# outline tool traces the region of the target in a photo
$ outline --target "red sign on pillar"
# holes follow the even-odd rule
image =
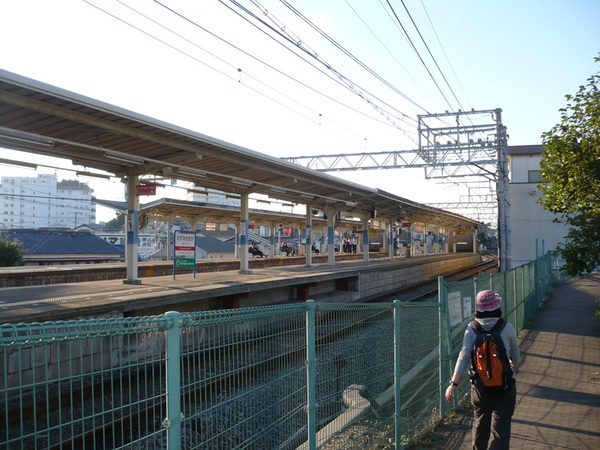
[[[148,195],[146,196],[152,195],[156,195],[156,189],[157,185],[155,184],[139,184],[141,185],[137,185],[137,193],[139,196],[144,195]]]

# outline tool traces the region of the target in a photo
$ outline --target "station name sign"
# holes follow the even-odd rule
[[[195,278],[196,248],[196,236],[195,232],[178,231],[180,230],[174,232],[174,259],[173,275],[174,279],[178,268],[193,268],[194,276]]]
[[[155,184],[139,184],[135,187],[137,187],[137,195],[139,196],[146,195],[144,196],[156,195],[156,189],[157,185]]]

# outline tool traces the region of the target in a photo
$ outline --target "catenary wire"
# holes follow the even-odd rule
[[[425,6],[422,0],[421,0],[421,4],[435,36],[437,41],[452,72],[455,78],[462,93],[469,104],[471,104],[464,90],[460,81],[457,76],[452,64],[438,35],[434,25]]]
[[[352,6],[348,0],[344,0],[348,6],[365,27],[373,36],[385,50],[390,56],[402,69],[411,79],[414,83],[420,87],[424,91],[425,91],[418,81],[412,75],[404,66],[388,47],[379,37],[361,16],[356,9]],[[389,13],[384,7],[384,11],[389,14]],[[380,5],[382,1],[380,0]]]
[[[397,119],[405,122],[406,120],[415,121],[414,119],[378,97],[343,75],[326,62],[316,54],[308,50],[304,45],[303,41],[295,41],[270,25],[234,0],[229,0],[256,20],[294,46],[317,61],[335,74],[341,82],[345,84],[346,88],[353,92],[368,103],[380,113],[389,120],[391,114],[387,112],[364,95],[366,93],[397,112],[403,117]],[[275,39],[263,30],[260,30],[272,39]],[[395,126],[401,131],[406,132],[401,127]],[[301,58],[304,62],[311,63],[303,58]],[[300,57],[296,52],[292,54]],[[361,92],[355,89],[360,87]],[[291,51],[289,47],[284,47],[288,50]],[[223,0],[218,0],[223,4]],[[256,25],[249,22],[250,23],[256,27]],[[279,41],[275,41],[282,45]]]
[[[210,69],[211,69],[235,82],[240,82],[236,78],[231,76],[220,70],[204,62],[190,54],[138,27],[90,2],[87,0],[83,0],[83,2],[95,8],[111,17],[157,41],[185,56],[188,57]],[[243,84],[243,86],[252,91],[287,109],[311,122],[318,124],[317,120],[307,116],[283,103],[254,88],[247,84]],[[278,93],[287,97],[286,95],[276,90],[259,80],[252,77],[255,81]],[[334,134],[339,134],[330,129],[323,126],[324,125],[319,125]],[[236,66],[234,66],[228,63],[232,68]]]
[[[421,110],[427,112],[426,108],[422,106],[402,92],[382,77],[364,63],[327,34],[306,17],[298,10],[285,0],[279,0],[283,4],[324,38],[352,60],[389,88]],[[375,95],[374,98],[378,98]],[[379,99],[377,100],[381,101],[383,100]]]
[[[427,72],[432,80],[434,84],[452,111],[453,111],[452,106],[441,88],[433,76],[416,47],[414,43],[408,34],[404,26],[400,20],[394,8],[391,4],[389,0],[386,1],[396,20],[402,29],[409,41],[411,46],[417,55],[422,64],[425,68]]]
[[[217,35],[206,28],[175,10],[156,0],[154,2],[194,26],[204,31],[217,39],[279,74],[324,97],[338,104],[339,105],[378,123],[390,126],[394,126],[387,122],[367,114],[353,107],[338,100],[323,92],[280,70],[272,65],[253,55],[234,44]],[[354,131],[347,128],[343,125],[330,119],[332,123],[355,135]],[[287,95],[285,96],[316,114],[320,114],[306,105],[301,104]],[[268,88],[273,89],[272,87],[264,83],[252,76],[248,75],[251,78],[262,84]],[[211,55],[234,68],[235,66],[219,58],[215,55],[207,51]],[[169,29],[172,32],[193,45],[197,45],[181,36]],[[329,131],[345,139],[350,140],[332,130]],[[322,71],[326,76],[330,76],[317,67],[314,67],[318,70]],[[286,95],[278,91],[279,94]],[[165,26],[158,24],[160,26]]]
[[[292,6],[285,0],[280,0],[283,4],[329,42],[341,51],[352,60],[382,83],[415,106],[420,109],[427,112],[426,109],[386,80],[340,44],[320,28],[318,27],[298,10]],[[367,27],[375,36],[379,40],[369,27]],[[387,49],[383,43],[379,41],[383,46]],[[351,9],[356,13],[352,7]],[[350,6],[347,1],[345,2]]]
[[[436,59],[432,53],[428,45],[422,35],[419,29],[405,3],[404,0],[400,0],[413,25],[426,48],[435,65],[452,94],[455,99],[460,107],[464,110],[464,108],[455,93],[448,81],[442,70],[439,66]]]

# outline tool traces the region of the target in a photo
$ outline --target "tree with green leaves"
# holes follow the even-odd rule
[[[123,213],[117,213],[116,217],[115,217],[109,221],[104,225],[107,227],[112,227],[123,226],[125,222],[125,214]]]
[[[564,272],[572,276],[579,275],[593,271],[600,263],[600,74],[588,77],[588,84],[580,86],[576,95],[565,95],[568,103],[566,107],[561,109],[561,122],[541,136],[546,151],[542,157],[540,174],[542,182],[539,186],[543,194],[543,198],[539,200],[544,208],[560,216],[558,220],[567,224],[570,228],[564,242],[560,244],[557,249],[565,261]],[[600,62],[600,56],[595,58],[595,62]]]
[[[6,267],[19,266],[24,265],[23,255],[23,251],[22,246],[20,241],[16,240],[12,240],[7,236],[3,233],[0,232],[0,267]]]

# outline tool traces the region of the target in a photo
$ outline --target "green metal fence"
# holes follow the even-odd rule
[[[518,333],[524,328],[534,315],[545,295],[554,283],[561,280],[557,260],[551,252],[532,262],[507,271],[467,281],[453,282],[447,283],[442,277],[439,281],[439,292],[441,327],[441,341],[445,344],[440,346],[440,378],[445,381],[450,380],[456,360],[461,349],[464,330],[473,317],[475,310],[475,298],[478,291],[490,289],[498,293],[504,300],[502,309],[504,317],[512,323]],[[440,399],[440,409],[444,415],[448,408],[453,409],[457,407],[459,400],[465,396],[470,388],[468,377],[464,377],[458,389],[454,405],[446,405],[442,395]],[[447,387],[442,382],[442,388]]]
[[[549,258],[509,272],[464,283],[440,283],[441,302],[424,303],[334,304],[308,302],[301,304],[193,313],[171,312],[161,316],[0,325],[0,449],[86,449],[109,448],[146,449],[332,449],[346,445],[340,432],[357,423],[378,444],[399,448],[422,436],[438,421],[446,408],[440,395],[449,376],[452,360],[460,345],[460,330],[467,318],[456,324],[456,297],[463,309],[478,289],[495,288],[507,301],[509,319],[521,328],[531,316],[550,283]]]

